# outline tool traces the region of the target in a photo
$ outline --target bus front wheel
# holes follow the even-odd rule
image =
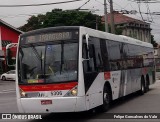
[[[111,90],[108,86],[104,86],[103,93],[103,98],[102,111],[105,112],[108,110],[111,102]]]

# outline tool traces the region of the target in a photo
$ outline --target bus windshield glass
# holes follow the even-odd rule
[[[78,39],[73,39],[71,40],[60,40],[52,42],[38,43],[32,43],[21,45],[19,46],[18,63],[18,70],[19,84],[24,84],[43,83],[56,83],[72,81],[77,81],[78,63]]]

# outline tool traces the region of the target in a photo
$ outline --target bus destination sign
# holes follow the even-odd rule
[[[74,38],[72,36],[72,32],[53,32],[55,33],[50,33],[35,35],[29,36],[24,39],[26,40],[22,40],[26,43],[24,44],[31,43],[44,42],[51,41],[66,40]]]

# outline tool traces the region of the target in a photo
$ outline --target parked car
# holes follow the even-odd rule
[[[16,79],[15,70],[11,70],[7,72],[2,74],[1,76],[1,80],[5,81],[6,80],[15,80]]]

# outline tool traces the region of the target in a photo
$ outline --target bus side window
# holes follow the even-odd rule
[[[89,59],[84,61],[83,62],[83,67],[85,72],[94,72],[96,67],[94,66],[96,66],[95,55],[94,45],[90,44],[89,45],[89,50],[87,50],[87,44],[85,43],[83,43],[82,57],[85,59]],[[89,58],[88,56],[89,53]]]
[[[82,56],[84,60],[83,59],[83,64],[84,78],[85,88],[85,92],[87,91],[97,76],[98,74],[97,69],[96,71],[97,67],[96,65],[95,46],[91,43],[93,42],[89,41],[89,50],[87,50],[87,45],[86,43],[83,43],[82,52]],[[88,58],[88,53],[90,53],[90,55]],[[83,41],[85,42],[85,40]]]
[[[92,45],[94,53],[94,57],[93,57],[95,65],[95,70],[98,72],[104,71],[104,61],[102,55],[103,57],[101,49],[101,42],[100,44],[101,40],[98,38],[94,37],[90,37],[92,41]]]

